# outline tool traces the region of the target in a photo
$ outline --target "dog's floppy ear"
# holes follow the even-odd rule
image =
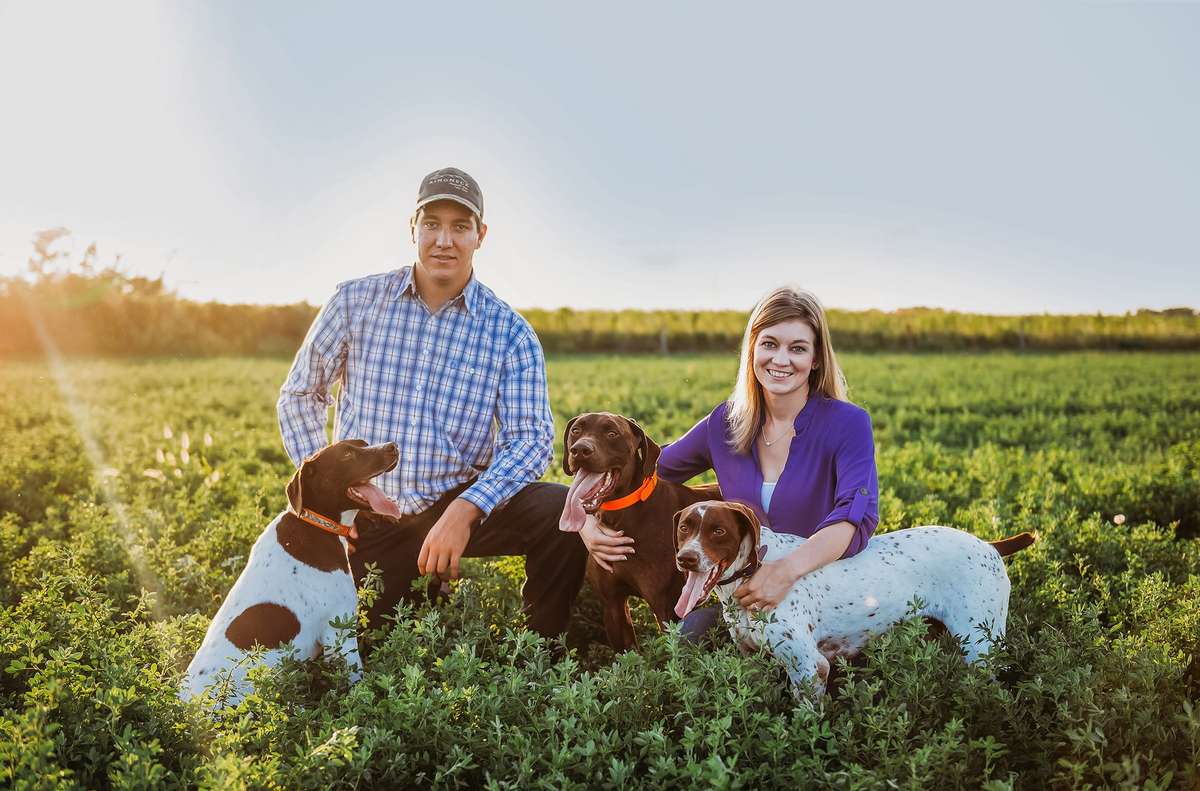
[[[752,552],[756,552],[759,546],[761,525],[757,515],[749,506],[739,502],[726,502],[722,504],[727,506],[734,514],[738,522],[740,522],[752,541]]]
[[[672,539],[674,548],[677,554],[679,550],[678,538],[679,525],[686,513],[690,510],[691,506],[687,506],[673,514],[672,525]]]
[[[569,476],[573,476],[576,472],[570,465],[570,434],[573,426],[580,416],[576,416],[569,421],[566,425],[563,436],[563,449],[562,466],[565,473]]]
[[[286,491],[289,503],[296,514],[300,513],[303,507],[303,479],[311,476],[315,469],[309,465],[325,448],[314,452],[303,460],[287,485]]]
[[[301,464],[292,477],[287,485],[286,489],[288,501],[293,511],[298,514],[303,510],[302,475],[304,469],[307,461]]]
[[[632,419],[625,418],[634,434],[635,440],[639,442],[637,451],[638,463],[643,479],[650,477],[656,470],[657,461],[661,452],[661,448],[647,436],[644,430]]]

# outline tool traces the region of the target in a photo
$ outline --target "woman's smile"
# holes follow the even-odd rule
[[[763,328],[755,340],[753,355],[753,370],[759,383],[769,397],[779,397],[806,391],[808,379],[814,368],[815,358],[815,332],[811,325],[798,319],[791,319]]]

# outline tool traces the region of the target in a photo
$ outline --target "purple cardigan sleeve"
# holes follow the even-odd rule
[[[817,530],[839,522],[850,522],[856,529],[842,558],[852,557],[864,548],[878,525],[878,483],[874,455],[874,446],[870,416],[864,411],[858,411],[847,423],[841,442],[835,452],[834,462],[835,476],[835,501],[833,511],[818,525]]]
[[[665,480],[677,483],[685,482],[694,476],[713,468],[713,464],[709,444],[709,422],[711,414],[701,420],[681,438],[663,448],[657,463],[658,474]]]

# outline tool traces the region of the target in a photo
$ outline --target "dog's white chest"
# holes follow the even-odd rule
[[[248,689],[245,679],[247,653],[256,643],[269,649],[261,656],[264,662],[274,665],[291,650],[299,659],[310,659],[336,643],[330,621],[353,619],[356,605],[356,589],[349,569],[325,571],[307,564],[290,553],[277,539],[277,530],[282,514],[270,523],[254,544],[246,566],[213,619],[200,647],[188,668],[181,697],[188,699],[199,693],[224,671],[230,672],[231,702],[239,701]],[[350,635],[345,641],[347,656],[357,662],[356,644]]]

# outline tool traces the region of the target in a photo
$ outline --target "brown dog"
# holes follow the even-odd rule
[[[560,521],[560,530],[580,531],[587,518],[598,518],[601,524],[634,539],[635,553],[614,564],[612,573],[602,568],[593,557],[588,559],[587,576],[602,603],[604,624],[610,645],[619,651],[637,647],[627,600],[632,594],[647,600],[660,626],[676,619],[673,609],[685,579],[674,563],[673,514],[691,503],[720,497],[719,489],[712,485],[695,488],[659,480],[655,472],[660,449],[632,419],[604,412],[581,414],[570,421],[564,432],[563,470],[574,477]]]

